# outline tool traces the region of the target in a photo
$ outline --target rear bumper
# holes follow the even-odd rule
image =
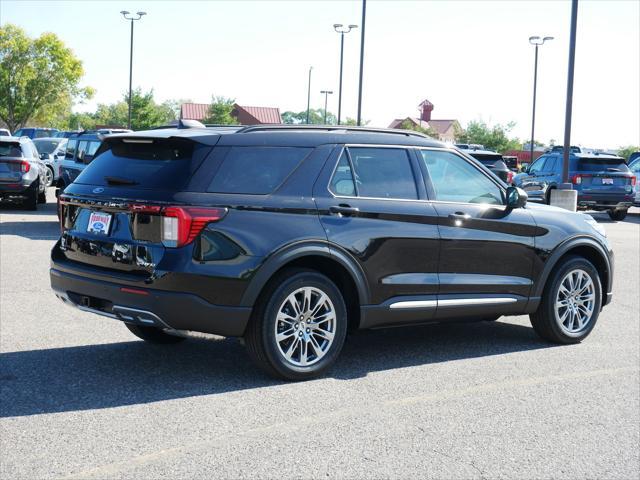
[[[633,196],[632,194],[621,196],[623,195],[610,195],[582,194],[579,193],[577,203],[579,207],[606,209],[627,209],[633,205]]]
[[[32,182],[19,182],[14,184],[0,184],[0,199],[26,199],[30,195],[31,191],[35,188],[35,184]]]
[[[92,279],[51,268],[50,273],[51,286],[57,297],[70,305],[80,309],[129,323],[180,330],[188,330],[227,336],[243,336],[252,308],[244,307],[214,305],[193,294],[178,292],[171,292],[148,289],[130,289],[127,293],[127,287],[112,283]],[[147,292],[145,294],[129,292]]]

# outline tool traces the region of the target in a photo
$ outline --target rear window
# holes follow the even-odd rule
[[[479,154],[469,153],[472,157],[484,165],[494,165],[498,161],[502,161],[503,159],[501,155],[497,154]]]
[[[232,147],[228,153],[208,188],[208,192],[236,194],[252,194],[265,195],[273,192],[296,168],[312,149],[295,147]]]
[[[74,181],[74,183],[109,186],[129,187],[146,189],[179,190],[185,187],[188,181],[211,148],[186,140],[175,140],[154,139],[151,143],[129,143],[120,139],[104,143],[93,160]]]
[[[50,154],[55,150],[60,143],[60,141],[56,140],[49,140],[39,139],[33,141],[39,153],[43,153]]]
[[[582,158],[578,160],[577,170],[582,171],[613,171],[628,172],[629,170],[623,159],[617,158],[603,158]]]
[[[0,142],[0,157],[22,157],[22,154],[19,142]]]

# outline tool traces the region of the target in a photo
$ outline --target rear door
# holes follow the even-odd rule
[[[348,253],[358,262],[368,281],[374,313],[365,320],[367,326],[426,320],[434,316],[438,288],[437,269],[439,246],[436,211],[426,198],[426,193],[414,152],[410,149],[394,146],[362,146],[352,145],[338,148],[331,156],[314,187],[314,197],[318,206],[321,222],[333,247]]]
[[[496,182],[470,161],[451,151],[439,149],[419,149],[420,165],[424,173],[428,193],[437,213],[441,242],[438,269],[440,287],[438,301],[438,317],[447,318],[485,312],[502,313],[521,310],[526,304],[532,283],[532,273],[534,258],[534,236],[537,228],[531,214],[526,208],[508,209],[504,204],[504,192]]]
[[[546,163],[551,157],[551,155],[542,155],[529,167],[527,172],[521,175],[518,184],[529,196],[532,199],[541,201],[545,199],[546,185],[545,179],[546,175]]]

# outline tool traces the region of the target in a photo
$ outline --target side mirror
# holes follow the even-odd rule
[[[506,189],[507,207],[511,209],[520,208],[524,207],[528,199],[528,196],[526,192],[520,188],[511,186]]]
[[[44,153],[40,153],[39,156],[40,159],[43,160],[49,159],[48,158],[48,154]]]

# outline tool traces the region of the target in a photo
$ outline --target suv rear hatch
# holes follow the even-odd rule
[[[22,156],[20,144],[19,142],[8,142],[4,141],[0,143],[0,183],[16,184],[21,182],[23,173],[28,172],[31,167],[29,163]]]
[[[110,271],[146,278],[150,277],[169,249],[179,249],[193,240],[207,223],[219,220],[226,213],[225,209],[186,206],[175,201],[213,147],[182,138],[139,138],[113,137],[103,143],[94,160],[74,181],[74,188],[60,196],[61,235],[59,255],[72,262]]]
[[[584,157],[578,159],[576,165],[576,171],[572,178],[572,183],[579,185],[582,193],[589,194],[597,194],[608,195],[612,194],[629,195],[632,191],[635,184],[635,178],[625,163],[623,159],[615,157]]]

